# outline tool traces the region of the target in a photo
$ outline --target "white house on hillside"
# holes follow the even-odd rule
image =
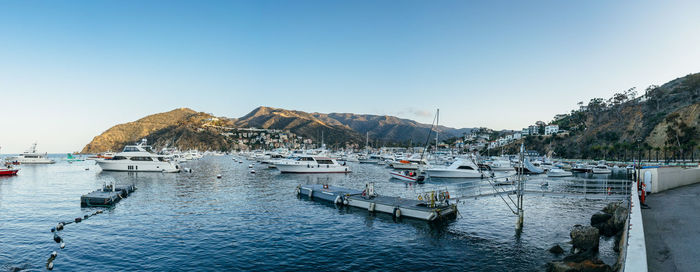
[[[551,135],[557,133],[558,133],[559,129],[558,125],[550,125],[545,127],[545,135]]]

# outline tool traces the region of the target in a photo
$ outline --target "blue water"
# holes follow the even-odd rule
[[[573,224],[588,224],[590,216],[610,201],[559,198],[530,194],[526,195],[524,231],[518,235],[514,229],[516,218],[499,197],[486,197],[459,203],[460,217],[438,225],[404,219],[395,222],[388,214],[369,215],[367,211],[341,208],[296,197],[293,190],[298,184],[321,183],[362,189],[367,182],[375,182],[377,191],[382,194],[413,197],[416,189],[457,186],[448,181],[412,186],[389,179],[388,170],[382,166],[350,164],[354,172],[350,174],[308,175],[281,174],[256,164],[257,174],[249,174],[247,161],[242,164],[235,163],[229,156],[204,158],[184,164],[194,173],[165,174],[159,173],[122,173],[102,172],[92,161],[68,163],[61,161],[53,165],[23,165],[18,176],[0,178],[0,269],[45,270],[46,261],[52,251],[58,251],[54,271],[94,270],[99,271],[132,270],[226,270],[257,271],[261,270],[382,271],[413,270],[443,271],[452,270],[485,271],[542,271],[546,262],[558,258],[546,251],[556,243],[568,250],[569,232]],[[119,184],[135,184],[138,190],[112,208],[77,224],[68,225],[59,233],[67,245],[61,250],[49,230],[60,221],[70,221],[99,208],[80,208],[79,196],[100,187],[106,181],[115,181]],[[610,265],[615,262],[611,239],[601,243],[601,258]],[[551,188],[562,181],[549,180]]]

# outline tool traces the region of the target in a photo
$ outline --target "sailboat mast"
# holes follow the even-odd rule
[[[436,147],[435,151],[437,152],[438,148],[439,130],[439,108],[437,109],[436,118]]]

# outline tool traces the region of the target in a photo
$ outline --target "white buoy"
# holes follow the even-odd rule
[[[54,251],[50,254],[52,255],[50,256],[55,258],[57,256],[57,252],[55,251]]]
[[[62,249],[65,248],[65,244],[63,241],[60,245],[61,250]]]
[[[52,270],[54,266],[53,262],[49,262],[47,266],[48,270]]]
[[[334,203],[337,205],[341,205],[342,203],[342,199],[340,195],[336,196]]]
[[[217,178],[220,179],[222,178],[222,175],[218,174],[220,175],[217,175]]]
[[[251,168],[250,173],[255,174],[256,172],[253,168],[252,170]]]
[[[401,210],[398,208],[396,208],[395,212],[395,216],[396,218],[400,218],[401,216]]]
[[[253,165],[251,164],[247,167],[252,168],[253,168]]]

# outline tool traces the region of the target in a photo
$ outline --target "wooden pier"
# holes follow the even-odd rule
[[[434,221],[443,218],[456,216],[457,212],[456,201],[450,202],[449,195],[435,194],[433,199],[421,200],[415,200],[396,197],[375,195],[371,187],[367,190],[363,191],[327,185],[317,184],[312,185],[301,185],[297,187],[296,193],[301,196],[316,200],[321,200],[341,205],[364,209],[370,212],[381,212],[391,214],[396,218],[405,217],[428,221]]]

